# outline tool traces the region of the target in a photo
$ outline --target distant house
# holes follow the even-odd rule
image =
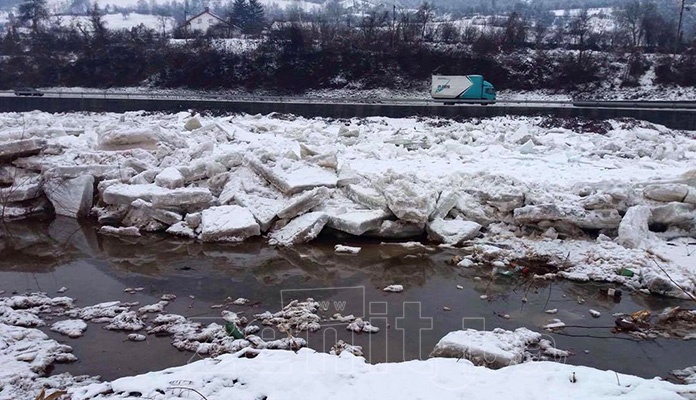
[[[210,12],[209,8],[205,7],[204,11],[187,20],[182,26],[186,32],[205,34],[211,27],[222,28],[226,31],[228,31],[230,35],[236,35],[240,33],[240,29],[234,25],[230,24],[222,18]]]

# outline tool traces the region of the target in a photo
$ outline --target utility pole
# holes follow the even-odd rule
[[[184,3],[184,17],[183,28],[184,38],[187,39],[188,37],[188,23],[187,25],[188,19],[187,15],[188,9],[188,0],[185,0]]]
[[[676,40],[677,40],[676,48],[678,49],[680,46],[682,42],[682,28],[683,14],[685,6],[685,0],[681,0],[681,4],[680,9],[678,24],[677,32],[677,36]]]

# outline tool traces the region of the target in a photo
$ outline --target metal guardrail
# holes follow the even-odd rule
[[[499,99],[495,102],[476,100],[460,100],[421,98],[381,98],[347,97],[335,98],[327,97],[284,96],[205,94],[201,93],[183,93],[137,92],[81,91],[40,91],[46,96],[62,98],[146,99],[150,100],[163,99],[172,99],[192,101],[208,101],[212,100],[233,102],[237,101],[313,103],[348,104],[419,104],[442,105],[446,104],[467,105],[493,104],[498,105],[520,105],[527,106],[535,104],[572,107],[597,108],[648,108],[696,110],[696,101],[669,101],[653,100],[635,101],[615,100],[611,101],[597,100],[568,100],[506,99]],[[14,91],[0,91],[0,95],[7,96],[14,96]]]

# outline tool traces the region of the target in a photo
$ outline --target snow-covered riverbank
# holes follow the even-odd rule
[[[0,399],[34,398],[43,389],[49,394],[63,390],[72,399],[173,398],[196,392],[208,399],[248,398],[328,398],[378,395],[403,397],[421,393],[426,397],[460,398],[464,396],[547,399],[550,395],[581,399],[614,398],[689,399],[696,393],[696,384],[676,385],[657,378],[649,379],[563,363],[572,352],[555,348],[552,337],[526,329],[481,331],[470,329],[451,332],[441,339],[427,361],[369,364],[360,356],[362,350],[340,340],[328,354],[305,348],[304,340],[290,335],[319,328],[318,303],[291,301],[281,311],[256,314],[253,321],[224,309],[217,321],[202,324],[179,315],[163,313],[169,302],[176,301],[176,296],[166,293],[158,303],[146,305],[116,301],[84,306],[71,297],[49,297],[43,294],[0,297],[0,362],[4,367],[0,373]],[[49,375],[53,364],[77,361],[70,347],[50,338],[36,327],[50,325],[51,329],[73,338],[71,344],[96,329],[117,330],[124,338],[124,347],[165,334],[170,336],[172,346],[195,353],[195,358],[211,357],[181,366],[106,382],[95,377],[64,374]],[[276,328],[288,336],[279,340],[265,341],[255,334],[260,328],[253,323]],[[347,316],[331,318],[333,323],[340,322],[348,331],[357,319]],[[688,384],[693,378],[690,368],[675,372]],[[229,303],[242,306],[250,301],[239,298]],[[140,292],[141,288],[127,288],[125,293]],[[235,324],[225,328],[218,322]]]
[[[136,236],[157,230],[201,241],[237,241],[264,234],[272,244],[287,246],[310,241],[322,232],[336,231],[382,239],[428,238],[444,245],[465,246],[473,262],[496,262],[509,269],[515,259],[541,255],[559,270],[560,275],[572,279],[614,281],[656,293],[684,297],[696,294],[696,270],[690,260],[689,242],[671,239],[692,236],[696,229],[696,200],[693,173],[696,145],[692,134],[636,121],[585,121],[536,118],[498,118],[457,122],[452,120],[415,118],[400,119],[376,118],[343,120],[305,119],[281,114],[223,117],[135,113],[119,114],[54,114],[36,112],[0,115],[0,149],[3,217],[16,218],[49,208],[64,216],[96,216],[105,234]],[[632,270],[627,274],[618,274],[623,267]]]

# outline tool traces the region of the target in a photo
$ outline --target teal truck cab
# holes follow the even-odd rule
[[[434,99],[441,100],[446,104],[453,104],[457,102],[479,102],[484,105],[495,103],[496,99],[496,93],[492,84],[484,79],[482,75],[451,76],[433,75],[432,79],[431,94]]]

